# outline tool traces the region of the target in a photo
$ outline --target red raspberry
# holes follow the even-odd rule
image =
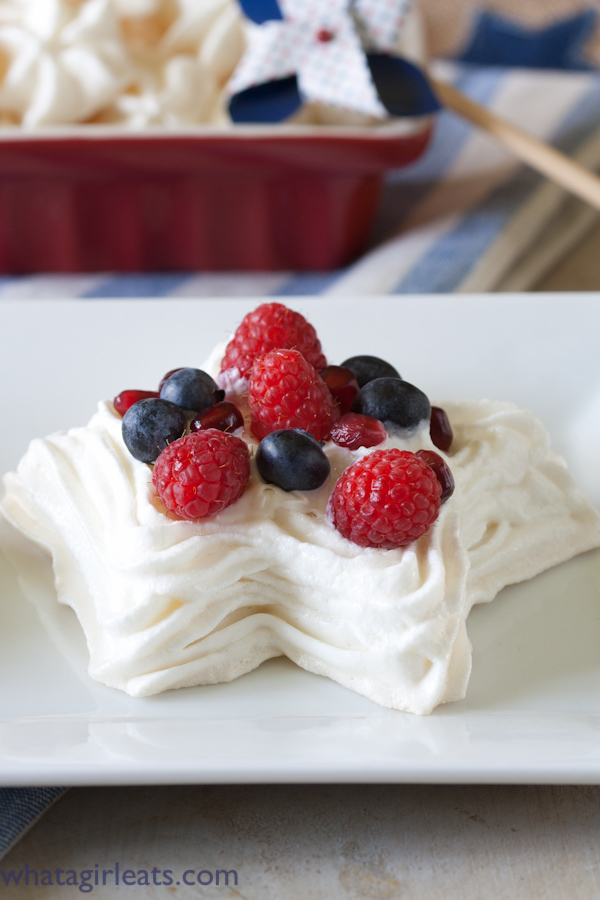
[[[253,364],[248,389],[248,396],[252,419],[251,429],[254,435],[261,439],[275,430],[286,429],[299,429],[309,432],[317,441],[328,440],[333,425],[339,418],[339,410],[329,390],[314,368],[299,351],[290,349],[275,349],[258,358]]]
[[[152,480],[158,494],[168,509],[185,519],[203,519],[215,515],[240,497],[248,480],[250,472],[248,449],[244,441],[230,434],[212,428],[181,437],[169,445],[156,460]]]
[[[273,349],[297,349],[316,369],[323,369],[327,364],[314,328],[305,319],[301,314],[286,307],[279,302],[263,304],[245,316],[226,348],[224,357],[221,364],[221,372],[234,368],[238,369],[242,377],[248,377],[253,363],[256,358]]]
[[[344,413],[334,426],[331,433],[331,440],[339,446],[352,450],[356,450],[361,447],[371,447],[379,444],[386,440],[387,432],[382,422],[376,418],[352,412]]]
[[[362,547],[376,547],[384,549],[394,549],[413,542],[426,533],[439,515],[441,486],[432,469],[423,461],[410,452],[391,449],[375,451],[346,469],[338,480],[330,498],[328,512],[337,530],[345,537]]]

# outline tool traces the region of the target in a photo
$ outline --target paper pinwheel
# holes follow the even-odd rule
[[[415,65],[396,55],[399,35],[412,0],[239,0],[244,13],[255,25],[250,29],[249,46],[229,84],[231,117],[236,122],[279,122],[293,114],[306,100],[350,109],[381,119],[391,116],[410,116],[427,114],[439,110],[439,104],[424,75]]]

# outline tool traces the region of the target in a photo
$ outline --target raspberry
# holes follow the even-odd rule
[[[413,542],[426,533],[439,515],[441,486],[433,471],[426,463],[410,452],[391,449],[375,451],[346,469],[338,480],[329,500],[328,513],[338,531],[346,538],[363,547],[394,549]]]
[[[152,480],[158,494],[168,509],[185,519],[203,519],[213,516],[237,500],[241,495],[248,480],[250,471],[248,448],[242,440],[230,434],[213,429],[207,429],[180,438],[169,445],[156,460]]]
[[[334,426],[331,433],[331,440],[339,446],[352,450],[356,450],[361,447],[371,447],[379,444],[386,440],[387,434],[385,427],[381,421],[372,417],[349,412],[342,416]]]
[[[261,439],[275,430],[288,429],[299,429],[310,433],[317,441],[328,440],[333,425],[339,418],[339,410],[329,390],[314,368],[299,351],[291,349],[275,349],[255,360],[251,372],[248,390],[248,397],[252,418],[251,429],[254,435]]]
[[[323,369],[327,364],[314,328],[305,319],[301,314],[285,307],[282,303],[264,303],[245,316],[226,348],[224,357],[221,364],[221,372],[234,368],[239,370],[241,377],[248,377],[253,363],[256,358],[273,349],[297,349],[317,369]]]

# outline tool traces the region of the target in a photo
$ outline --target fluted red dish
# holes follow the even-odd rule
[[[8,274],[42,272],[204,270],[324,270],[342,266],[360,254],[369,235],[385,171],[412,163],[424,151],[431,132],[431,119],[368,129],[321,127],[262,127],[176,132],[155,131],[132,133],[89,126],[33,133],[8,130],[0,134],[0,272]]]

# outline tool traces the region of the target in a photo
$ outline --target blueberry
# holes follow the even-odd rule
[[[267,435],[261,442],[256,453],[256,462],[259,473],[265,482],[277,485],[285,491],[299,490],[304,491],[313,490],[321,486],[329,476],[330,470],[329,460],[318,443],[312,436],[297,430],[278,430]]]
[[[160,398],[176,404],[184,409],[196,411],[204,410],[215,402],[215,394],[219,393],[217,385],[210,375],[200,369],[190,368],[183,368],[175,371],[164,382],[160,391]]]
[[[341,365],[351,370],[354,374],[361,388],[369,382],[377,378],[384,377],[390,377],[399,378],[401,377],[397,370],[389,363],[375,356],[359,355],[344,361]]]
[[[352,412],[371,416],[385,423],[389,423],[405,430],[411,430],[415,428],[424,420],[429,421],[431,409],[429,400],[423,392],[412,384],[397,378],[387,377],[381,377],[367,383],[356,396],[352,406]]]
[[[311,439],[315,443],[320,447],[322,447],[325,445],[325,441],[318,441],[314,435],[309,432],[302,429],[294,428],[292,430]]]
[[[137,459],[146,463],[153,463],[166,446],[184,434],[187,422],[185,413],[180,406],[160,398],[151,398],[138,401],[125,413],[122,423],[122,437],[129,451]]]

